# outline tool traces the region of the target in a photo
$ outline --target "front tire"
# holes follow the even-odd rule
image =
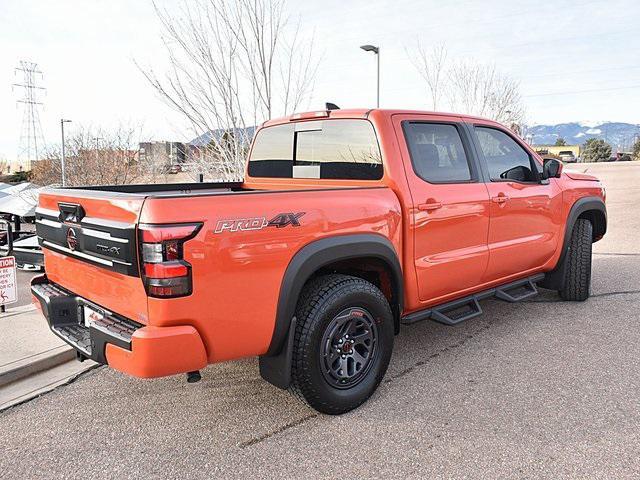
[[[388,301],[376,286],[360,278],[343,275],[328,275],[314,279],[306,285],[299,300],[296,312],[297,323],[293,351],[291,393],[319,412],[334,415],[348,412],[365,402],[374,392],[384,376],[392,354],[394,335],[393,316]]]
[[[585,301],[590,295],[591,274],[592,260],[592,245],[593,227],[590,221],[585,219],[578,219],[575,224],[572,232],[567,253],[564,288],[559,291],[561,298],[568,301]]]

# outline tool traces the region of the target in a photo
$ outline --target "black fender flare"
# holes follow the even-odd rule
[[[562,289],[564,285],[570,238],[576,222],[580,216],[588,212],[594,212],[597,216],[596,224],[593,225],[594,229],[594,241],[600,238],[606,233],[607,225],[607,214],[605,204],[601,197],[591,196],[587,196],[579,199],[573,204],[567,217],[562,250],[556,267],[551,271],[546,273],[544,280],[538,283],[541,287],[556,290]]]
[[[393,292],[392,301],[395,319],[397,323],[403,308],[404,290],[402,272],[398,256],[391,242],[386,238],[377,234],[349,234],[319,239],[308,244],[297,252],[287,266],[282,281],[278,300],[276,318],[271,342],[267,351],[259,360],[261,376],[274,385],[284,389],[288,388],[290,382],[291,358],[296,321],[295,311],[302,288],[311,276],[321,268],[337,261],[361,258],[375,258],[383,261],[390,270]]]

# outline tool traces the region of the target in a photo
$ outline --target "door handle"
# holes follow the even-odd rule
[[[492,197],[492,201],[499,204],[503,204],[509,200],[509,197],[503,193],[499,193],[496,197]]]
[[[419,204],[418,206],[418,210],[423,211],[432,211],[438,209],[442,207],[442,203],[441,202],[429,201],[430,202]]]

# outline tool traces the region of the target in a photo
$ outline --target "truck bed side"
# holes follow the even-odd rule
[[[174,223],[203,221],[204,225],[196,237],[185,244],[185,258],[193,267],[193,295],[169,300],[148,298],[149,324],[161,326],[186,324],[194,326],[203,338],[210,362],[261,354],[267,351],[273,334],[279,293],[285,270],[293,257],[302,247],[321,238],[358,233],[368,233],[384,237],[390,241],[397,252],[401,252],[401,223],[400,204],[395,194],[389,188],[342,188],[302,191],[260,191],[223,195],[174,198],[147,198],[139,220],[144,223]]]

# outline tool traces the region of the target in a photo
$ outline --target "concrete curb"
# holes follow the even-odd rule
[[[4,313],[0,313],[0,318],[8,318],[13,316],[22,314],[26,312],[30,312],[35,310],[38,308],[32,304],[28,304],[16,307],[11,307],[11,305],[7,306],[8,310]]]
[[[32,375],[52,368],[76,358],[75,350],[65,344],[31,356],[14,361],[4,365],[0,366],[0,387]]]

